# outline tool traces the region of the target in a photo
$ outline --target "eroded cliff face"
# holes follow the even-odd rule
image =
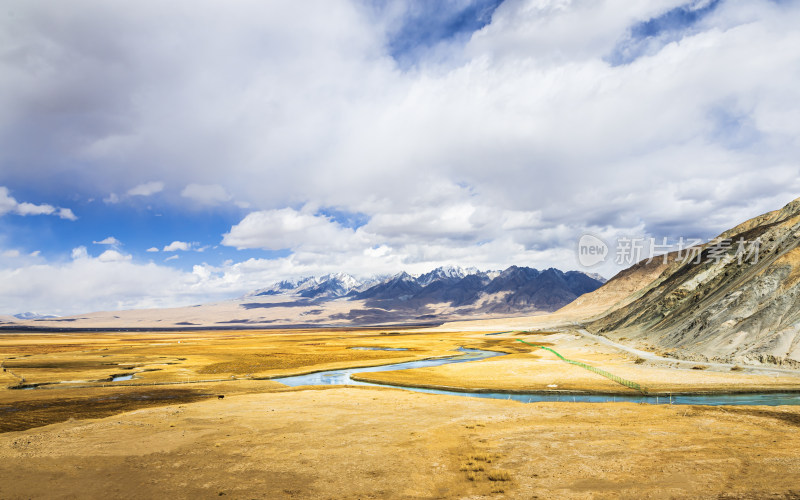
[[[666,260],[662,257],[648,261],[644,260],[620,272],[595,291],[582,295],[566,306],[558,310],[557,314],[573,318],[577,321],[585,321],[599,318],[636,300],[654,284],[675,259],[675,253],[667,255]]]
[[[759,216],[723,233],[697,250],[699,255],[680,256],[670,253],[670,261],[651,282],[611,307],[604,315],[588,324],[588,329],[618,339],[659,350],[677,357],[747,363],[767,363],[800,368],[800,231],[800,198],[779,210]],[[594,294],[603,295],[602,287]]]

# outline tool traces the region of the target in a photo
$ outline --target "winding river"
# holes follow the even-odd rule
[[[469,362],[505,355],[505,353],[474,349],[459,348],[461,354],[450,357],[391,364],[378,366],[325,371],[296,376],[274,378],[273,380],[292,387],[318,385],[350,385],[395,387],[411,391],[436,394],[483,398],[512,400],[525,403],[540,402],[628,402],[656,404],[703,405],[800,405],[800,393],[751,393],[729,394],[704,394],[660,396],[646,396],[637,394],[623,395],[547,393],[465,392],[442,389],[419,388],[366,382],[351,379],[352,374],[439,366],[447,364]]]

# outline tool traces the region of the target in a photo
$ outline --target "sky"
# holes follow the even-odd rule
[[[63,315],[102,310],[189,305],[233,298],[283,279],[338,272],[362,275],[424,272],[443,264],[499,270],[514,265],[593,271],[609,277],[625,266],[611,260],[584,270],[576,257],[577,241],[586,233],[610,243],[620,238],[709,238],[749,218],[780,207],[800,195],[800,2],[769,0],[468,0],[140,1],[136,2],[3,0],[0,13],[0,314],[34,312]]]

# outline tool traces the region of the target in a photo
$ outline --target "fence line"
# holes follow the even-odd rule
[[[606,371],[579,361],[571,360],[566,358],[556,351],[548,347],[532,344],[521,339],[515,339],[518,341],[528,345],[550,351],[563,361],[570,364],[575,365],[602,376],[611,380],[617,383],[646,395],[648,391],[647,388],[635,382],[623,378]]]

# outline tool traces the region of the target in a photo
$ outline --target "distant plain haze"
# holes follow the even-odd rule
[[[284,279],[343,272],[359,277],[405,271],[417,275],[446,264],[497,270],[513,265],[593,272],[609,277],[621,268],[612,260],[591,269],[580,268],[575,251],[580,235],[593,234],[609,242],[621,237],[706,238],[800,196],[800,3],[774,0],[623,1],[501,0],[391,1],[366,0],[134,2],[6,0],[0,14],[0,315],[30,311],[63,315],[90,311],[187,305],[235,297]]]

